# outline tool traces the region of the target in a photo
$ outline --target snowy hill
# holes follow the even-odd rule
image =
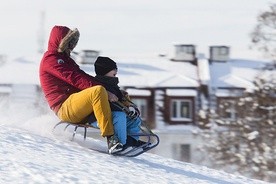
[[[116,157],[106,154],[96,152],[85,147],[93,146],[96,147],[105,147],[105,142],[96,139],[90,138],[85,142],[83,142],[81,136],[77,136],[74,142],[70,141],[70,134],[62,131],[62,136],[59,131],[52,133],[52,127],[58,120],[52,115],[45,115],[39,117],[30,119],[26,121],[17,121],[14,119],[1,119],[0,124],[0,137],[1,141],[0,158],[0,183],[129,183],[188,183],[197,183],[236,184],[240,183],[249,184],[260,184],[265,182],[249,179],[245,177],[233,175],[220,171],[210,169],[206,167],[198,166],[161,157],[150,153],[146,153],[135,158]]]

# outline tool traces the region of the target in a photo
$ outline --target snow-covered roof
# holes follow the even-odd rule
[[[236,90],[231,90],[231,91],[223,89],[217,89],[215,93],[216,96],[219,97],[237,97],[242,95],[242,91]]]
[[[252,83],[254,79],[260,71],[258,71],[268,63],[264,61],[246,60],[237,60],[231,59],[226,62],[213,62],[210,66],[211,83],[212,87],[219,88],[219,87],[224,88],[242,88],[251,89],[255,86]]]
[[[268,63],[264,61],[244,60],[236,60],[232,59],[225,62],[214,62],[208,67],[207,59],[199,59],[198,67],[188,62],[175,62],[165,58],[155,57],[157,58],[141,59],[129,59],[111,58],[117,62],[118,68],[119,85],[122,87],[126,86],[130,87],[132,86],[136,88],[171,88],[175,87],[182,88],[198,88],[201,82],[206,83],[210,82],[212,88],[244,88],[251,89],[254,87],[252,83],[260,68],[264,67]],[[38,73],[39,69],[39,63],[42,56],[36,56],[32,57],[26,57],[11,59],[0,65],[0,84],[34,84],[39,85],[39,77]],[[81,65],[82,69],[92,75],[95,75],[93,65]]]
[[[199,86],[197,74],[197,70],[196,66],[191,64],[187,62],[175,62],[168,60],[160,58],[152,59],[123,59],[111,58],[117,62],[118,70],[118,75],[120,83],[118,84],[121,86],[134,86],[138,88],[149,87],[192,87],[196,88]],[[87,67],[82,67],[85,71],[93,75],[94,75],[94,66],[89,66],[91,67],[85,66]]]
[[[134,89],[129,89],[125,90],[131,95],[142,96],[150,96],[151,94],[152,93],[148,90]]]
[[[12,90],[13,89],[9,86],[0,86],[0,93],[10,93]]]
[[[167,89],[166,92],[167,95],[172,96],[197,96],[197,92],[196,90],[188,89]]]
[[[181,62],[173,62],[169,60],[165,60],[161,58],[151,59],[143,59],[139,60],[135,59],[124,59],[124,60],[115,58],[114,60],[116,61],[119,69],[118,71],[118,75],[120,83],[120,86],[133,86],[138,88],[145,87],[197,87],[199,86],[197,77],[196,66],[189,63]],[[17,84],[21,83],[26,84],[39,84],[39,74],[38,76],[40,57],[26,58],[22,58],[24,57],[10,60],[2,65],[0,67],[0,84]],[[85,71],[95,76],[93,65],[82,65],[81,68]]]

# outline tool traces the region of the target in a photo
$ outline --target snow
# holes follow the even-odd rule
[[[167,89],[166,92],[167,95],[170,96],[195,96],[197,95],[197,91],[196,90],[184,89]]]
[[[63,132],[63,130],[58,129],[52,132],[52,128],[57,120],[51,113],[41,116],[39,116],[22,121],[14,121],[7,123],[7,121],[0,121],[0,137],[1,141],[0,160],[0,183],[161,183],[180,183],[187,184],[194,183],[199,184],[204,183],[227,184],[264,184],[265,182],[249,179],[245,177],[231,174],[195,165],[166,158],[150,153],[146,153],[140,156],[134,158],[116,157],[88,149],[89,147],[102,148],[106,145],[105,140],[97,139],[89,137],[84,143],[81,135],[77,135],[75,141],[70,141],[71,137],[70,132]]]
[[[134,89],[127,89],[126,91],[130,94],[134,95],[143,96],[150,96],[151,94],[152,93],[148,90],[144,90],[138,89],[140,90]]]
[[[250,140],[256,139],[259,134],[259,132],[258,131],[254,131],[252,132],[247,135],[249,137],[246,137]]]
[[[199,78],[202,84],[204,84],[208,85],[209,81],[210,81],[210,77],[209,62],[206,58],[202,58],[198,59],[198,70]]]
[[[243,88],[247,88],[247,90],[251,90],[255,86],[252,84],[253,78],[261,71],[257,70],[263,67],[269,63],[269,61],[246,60],[243,60],[231,59],[226,62],[213,62],[210,66],[211,78],[211,82],[213,87],[226,87]]]
[[[125,86],[146,87],[176,87],[174,86],[183,87],[198,87],[196,67],[189,63],[181,62],[173,62],[169,60],[164,60],[159,58],[145,59],[138,59],[132,60],[134,59],[123,60],[118,58],[112,58],[117,62],[119,70],[118,72],[118,76],[120,80],[120,85]]]
[[[3,93],[8,93],[12,92],[12,91],[11,87],[7,86],[0,86],[0,92]]]

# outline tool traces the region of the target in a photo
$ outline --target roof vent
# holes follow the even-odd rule
[[[100,53],[99,51],[93,50],[83,50],[76,54],[78,56],[75,56],[77,62],[81,64],[94,64],[95,60],[96,60]]]
[[[186,45],[180,44],[182,45],[175,45],[175,57],[170,60],[175,61],[183,61],[194,62],[196,59],[195,54],[196,56],[195,45]]]
[[[229,60],[230,52],[230,48],[227,46],[210,46],[209,50],[210,52],[210,62],[227,62],[225,61]]]

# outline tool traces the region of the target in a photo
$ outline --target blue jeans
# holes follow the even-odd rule
[[[135,119],[131,119],[128,117],[127,117],[125,113],[121,111],[112,111],[113,124],[114,128],[114,133],[117,137],[120,140],[118,141],[124,145],[125,144],[126,144],[127,135],[130,135],[137,140],[139,139],[139,136],[137,135],[132,135],[140,132],[141,119],[139,117]],[[98,123],[96,122],[91,123],[94,125]]]

